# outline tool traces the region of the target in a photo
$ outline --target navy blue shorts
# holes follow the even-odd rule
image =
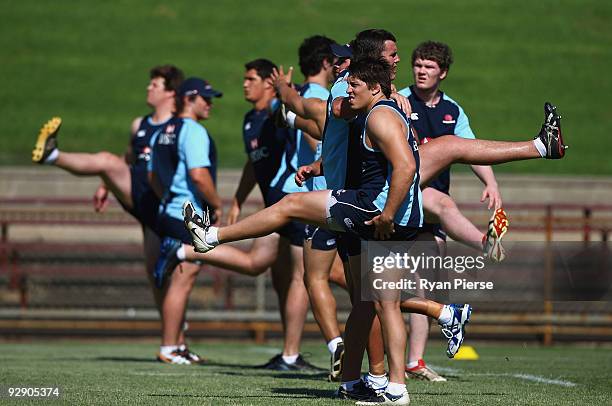
[[[441,239],[446,242],[447,236],[446,232],[445,232],[440,223],[428,223],[424,222],[420,232],[427,232],[431,233],[436,237]]]
[[[307,224],[305,227],[305,239],[306,241],[310,240],[312,249],[327,251],[331,250],[336,249],[337,245],[337,235],[335,232],[316,226]]]
[[[338,232],[340,233],[336,233],[337,237],[337,247],[338,253],[340,257],[343,262],[347,262],[349,257],[359,255],[361,252],[361,239],[356,235],[352,233],[342,233]]]
[[[372,203],[370,198],[366,192],[359,190],[341,190],[332,190],[329,205],[329,213],[333,222],[337,226],[343,227],[346,232],[356,234],[360,239],[368,241],[375,240],[374,235],[375,227],[372,225],[366,225],[365,222],[370,220],[382,212]],[[418,228],[395,224],[395,231],[391,236],[389,241],[410,241],[415,239],[418,233]]]
[[[131,182],[131,194],[133,207],[131,208],[126,207],[120,200],[119,202],[125,210],[144,226],[149,228],[158,233],[157,226],[157,220],[160,201],[149,185],[147,179],[142,180],[139,176],[135,175],[133,170],[130,170]]]
[[[305,235],[305,230],[306,224],[296,221],[292,221],[279,230],[275,231],[281,236],[289,240],[290,244],[296,246],[303,246]],[[266,207],[270,206],[278,202],[287,194],[276,188],[270,188],[265,199]]]
[[[169,237],[180,240],[186,244],[192,245],[192,238],[189,232],[186,228],[183,221],[176,219],[165,214],[160,214],[158,217],[157,226],[158,232],[161,238]]]

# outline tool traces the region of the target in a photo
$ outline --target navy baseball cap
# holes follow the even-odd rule
[[[351,58],[352,56],[352,52],[351,48],[349,44],[341,45],[336,43],[332,43],[331,46],[332,53],[336,56],[340,58]]]
[[[211,85],[205,80],[196,77],[192,77],[185,80],[181,85],[179,91],[179,96],[184,97],[184,96],[199,95],[205,98],[222,97],[222,92],[213,89]]]

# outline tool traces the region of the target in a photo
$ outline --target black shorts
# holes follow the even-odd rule
[[[131,194],[133,206],[132,208],[126,207],[119,199],[119,202],[125,210],[144,226],[149,228],[158,233],[157,226],[157,220],[160,201],[151,188],[148,183],[148,180],[144,179],[144,180],[135,174],[133,170],[130,170],[131,182]]]
[[[441,239],[446,242],[447,236],[446,232],[443,229],[440,223],[428,223],[424,222],[420,232],[427,232],[431,233],[436,237]]]
[[[306,224],[296,221],[292,221],[275,232],[290,241],[290,244],[296,246],[303,246],[303,242],[305,237],[305,230]],[[266,207],[268,207],[280,201],[287,193],[282,192],[279,188],[270,188],[265,199]]]
[[[346,262],[350,256],[355,256],[361,254],[361,239],[356,235],[352,233],[336,233],[337,237],[337,247],[338,253],[342,261]]]
[[[157,226],[158,232],[161,238],[169,237],[180,240],[186,244],[192,245],[192,238],[189,232],[186,228],[183,221],[176,219],[165,214],[162,214],[158,216]]]
[[[305,225],[305,239],[306,241],[310,240],[312,249],[327,251],[331,250],[336,249],[337,245],[337,234],[334,232],[317,226],[311,225]]]
[[[366,225],[365,222],[370,220],[375,216],[380,215],[381,211],[374,205],[366,192],[358,190],[344,190],[333,190],[330,196],[329,209],[329,214],[334,225],[342,227],[346,232],[355,234],[363,240],[369,241],[374,240],[374,235],[375,227],[372,225]],[[415,239],[418,232],[418,228],[395,224],[394,228],[395,232],[391,235],[389,241],[410,241]]]

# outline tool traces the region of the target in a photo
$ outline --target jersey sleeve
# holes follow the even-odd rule
[[[410,87],[406,87],[406,88],[399,90],[398,93],[403,96],[407,98],[412,94]]]
[[[342,97],[347,97],[348,82],[346,80],[342,80],[334,84],[334,85],[331,90],[331,97],[333,101],[337,98]]]
[[[469,124],[469,120],[467,116],[463,110],[460,106],[458,106],[459,112],[455,129],[455,135],[468,139],[474,139],[476,138]]]
[[[179,152],[184,158],[187,169],[189,170],[202,167],[211,167],[210,154],[210,139],[206,129],[197,123],[193,122],[192,124],[191,122],[181,128],[180,143],[180,148]]]

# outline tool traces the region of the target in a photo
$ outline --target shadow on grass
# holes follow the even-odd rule
[[[461,396],[508,396],[508,393],[480,392],[475,393],[465,392],[418,392],[420,391],[409,390],[410,395],[427,396],[448,396],[452,397]]]
[[[212,399],[238,399],[261,398],[282,399],[286,399],[288,395],[280,394],[276,396],[272,395],[246,395],[238,396],[223,394],[218,395],[210,394],[212,395],[200,394],[150,394],[146,395],[151,397],[172,398],[189,398]],[[292,396],[292,398],[297,399],[313,399],[313,396]]]
[[[274,393],[278,393],[287,396],[300,398],[302,397],[321,398],[325,398],[334,399],[334,390],[317,389],[307,388],[288,388],[284,387],[282,388],[273,388],[270,390]]]
[[[301,380],[324,381],[327,379],[327,374],[319,373],[305,373],[296,371],[294,372],[279,372],[271,371],[263,369],[258,369],[256,370],[249,370],[248,372],[224,371],[220,371],[221,374],[232,376],[267,377],[271,378],[286,379]]]
[[[155,358],[149,357],[142,358],[132,357],[97,357],[92,359],[94,361],[100,361],[123,362],[146,363],[158,363],[158,362]]]

